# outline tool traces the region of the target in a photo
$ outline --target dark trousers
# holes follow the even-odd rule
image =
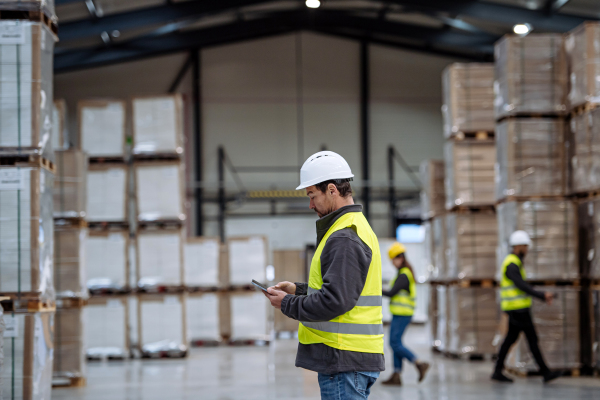
[[[495,370],[496,373],[501,373],[503,368],[506,357],[510,348],[517,340],[521,332],[524,332],[531,352],[538,365],[541,374],[546,375],[549,371],[538,345],[538,339],[531,315],[530,309],[525,310],[511,311],[507,312],[509,319],[509,325],[508,332],[499,352]]]

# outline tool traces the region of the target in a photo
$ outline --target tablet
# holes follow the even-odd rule
[[[259,288],[265,292],[267,292],[267,288],[265,287],[261,284],[255,280],[253,278],[252,283],[252,284]]]

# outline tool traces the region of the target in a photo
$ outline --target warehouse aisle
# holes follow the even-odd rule
[[[188,359],[99,363],[88,364],[88,387],[79,389],[54,389],[52,399],[121,400],[162,400],[169,399],[198,400],[227,399],[236,400],[267,399],[288,400],[295,399],[318,400],[319,396],[316,374],[293,367],[297,342],[290,340],[279,340],[271,347],[229,347],[193,349]],[[487,362],[459,362],[432,355],[428,350],[426,339],[428,335],[424,327],[411,326],[407,334],[407,342],[418,354],[433,361],[431,373],[423,384],[417,385],[415,372],[409,365],[404,375],[405,386],[401,388],[387,388],[378,383],[372,391],[371,399],[378,400],[398,399],[427,400],[472,400],[476,399],[545,400],[584,400],[600,398],[600,379],[586,378],[565,378],[547,386],[542,385],[541,379],[519,379],[515,385],[492,384],[488,379],[492,366]],[[388,364],[392,359],[386,354]]]

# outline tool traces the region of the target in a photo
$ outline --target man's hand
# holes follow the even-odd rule
[[[289,294],[283,291],[279,290],[278,290],[273,287],[269,287],[267,292],[263,292],[267,298],[268,298],[271,303],[272,306],[277,309],[281,309],[281,305],[283,298]]]
[[[283,291],[288,294],[295,294],[296,290],[296,285],[293,283],[286,281],[282,281],[284,282],[280,282],[274,286],[272,288]]]
[[[554,298],[554,294],[550,292],[546,292],[544,293],[545,299],[546,304],[551,305],[552,305],[553,300]]]

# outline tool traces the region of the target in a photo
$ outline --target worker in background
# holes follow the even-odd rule
[[[496,381],[512,383],[514,381],[502,373],[506,357],[510,348],[518,339],[520,332],[524,332],[531,352],[534,357],[545,382],[553,380],[561,376],[561,372],[551,372],[545,362],[538,345],[538,339],[533,322],[530,310],[532,303],[532,296],[544,301],[549,305],[552,305],[553,294],[549,292],[544,293],[535,290],[525,281],[526,275],[523,262],[531,242],[529,235],[524,231],[514,231],[509,240],[509,244],[512,248],[512,253],[507,256],[502,265],[502,272],[500,285],[501,295],[501,309],[508,314],[509,321],[508,332],[499,352],[494,373],[491,378]]]
[[[316,212],[319,218],[316,223],[317,247],[311,263],[308,283],[281,282],[268,289],[267,297],[275,308],[280,309],[283,314],[300,322],[298,334],[299,343],[295,366],[317,372],[322,399],[351,400],[368,398],[371,388],[385,367],[382,316],[382,284],[380,251],[377,238],[363,214],[361,205],[354,204],[350,182],[354,176],[344,158],[332,151],[323,151],[310,156],[302,167],[300,173],[301,183],[296,190],[305,189],[310,201],[310,208]]]
[[[394,371],[390,378],[382,383],[388,385],[402,385],[401,375],[403,363],[403,359],[407,359],[410,363],[414,364],[419,374],[418,379],[418,383],[423,380],[429,367],[428,363],[419,361],[415,355],[407,348],[402,344],[402,337],[411,321],[415,309],[416,301],[416,285],[413,270],[405,255],[406,249],[401,243],[396,242],[389,248],[388,253],[389,257],[392,261],[394,267],[398,269],[398,274],[389,284],[393,287],[387,291],[383,291],[383,295],[391,298],[390,307],[391,314],[393,315],[390,328],[390,338],[389,342],[394,354]]]

